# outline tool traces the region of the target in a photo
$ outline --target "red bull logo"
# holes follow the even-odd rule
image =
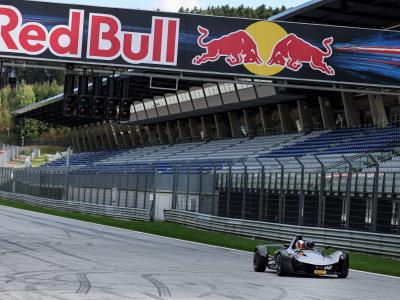
[[[296,72],[303,68],[306,63],[313,70],[319,71],[329,76],[335,76],[335,70],[326,63],[325,59],[330,57],[333,53],[332,47],[333,39],[332,37],[325,38],[322,42],[323,50],[292,33],[288,33],[279,25],[273,22],[261,21],[253,24],[243,30],[239,30],[208,41],[205,41],[209,35],[209,30],[201,26],[198,27],[199,36],[197,40],[198,46],[206,50],[204,53],[193,58],[192,65],[199,65],[210,62],[215,62],[224,57],[226,63],[231,67],[242,65],[252,73],[259,75],[273,75],[277,74],[286,68]]]
[[[267,63],[267,65],[277,65],[284,66],[289,69],[297,72],[302,68],[304,63],[308,63],[313,70],[317,70],[330,76],[335,75],[335,70],[327,64],[324,60],[332,55],[333,51],[331,45],[333,42],[333,38],[331,37],[324,39],[322,43],[326,50],[326,52],[312,45],[303,39],[294,34],[290,34],[278,42],[274,47],[270,58]]]
[[[213,62],[218,60],[222,57],[224,57],[227,64],[231,66],[235,66],[243,64],[262,64],[263,62],[258,53],[257,45],[253,38],[244,30],[239,30],[228,34],[216,39],[206,42],[204,41],[209,35],[209,30],[201,26],[198,26],[198,31],[200,35],[197,40],[198,45],[207,50],[204,54],[196,56],[192,62],[195,65],[199,65],[211,61]]]

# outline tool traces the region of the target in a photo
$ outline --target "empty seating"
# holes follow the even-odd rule
[[[96,162],[116,155],[123,150],[107,150],[109,151],[88,152],[74,153],[70,158],[70,162],[69,162],[71,167],[85,167],[91,165]],[[65,156],[61,158],[53,161],[45,165],[47,167],[65,167],[67,163],[67,158]]]
[[[207,142],[199,142],[170,145],[162,145],[131,149],[106,151],[80,153],[76,153],[71,156],[70,163],[70,167],[83,168],[91,168],[101,170],[136,170],[143,169],[150,166],[162,171],[168,172],[172,169],[174,165],[179,165],[185,168],[189,167],[193,169],[210,168],[216,167],[221,168],[229,162],[248,159],[250,157],[256,157],[262,151],[268,151],[286,142],[297,138],[301,136],[300,134],[289,134],[287,135],[266,136],[250,139],[246,138],[219,140]],[[54,168],[66,166],[66,159],[65,157],[45,165],[48,168]]]
[[[384,161],[379,164],[379,171],[382,172],[400,172],[400,156],[396,156],[392,158],[392,159]],[[368,167],[363,169],[364,172],[374,172],[376,171],[376,167],[372,166],[373,167]]]
[[[249,170],[259,170],[263,164],[266,171],[273,172],[279,172],[283,163],[285,171],[300,172],[303,167],[306,172],[320,171],[322,164],[331,172],[344,171],[349,168],[343,157],[351,159],[352,168],[361,169],[366,167],[368,163],[368,156],[359,154],[370,153],[377,157],[381,156],[380,151],[392,152],[400,143],[400,127],[389,127],[383,128],[371,127],[317,131],[307,135],[299,134],[292,134],[263,136],[252,138],[245,138],[186,143],[171,145],[159,145],[132,149],[116,150],[72,154],[70,161],[70,166],[77,168],[124,171],[146,171],[155,169],[160,172],[170,172],[177,167],[191,171],[208,170],[212,168],[225,169],[230,165],[234,169],[243,169],[243,162]],[[400,170],[400,158],[394,158],[381,164],[383,170]],[[54,168],[66,166],[66,157],[47,164],[45,168]]]

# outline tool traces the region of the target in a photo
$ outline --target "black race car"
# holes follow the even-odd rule
[[[322,249],[316,248],[314,242],[305,240],[300,236],[296,236],[292,241],[290,245],[282,246],[278,250],[273,253],[269,253],[269,248],[276,248],[277,245],[258,245],[254,252],[253,265],[255,272],[264,272],[267,267],[272,270],[275,270],[278,276],[282,276],[292,274],[301,274],[322,276],[323,275],[336,275],[340,278],[347,278],[349,271],[349,256],[347,252],[343,251],[337,251],[329,255],[324,255]]]

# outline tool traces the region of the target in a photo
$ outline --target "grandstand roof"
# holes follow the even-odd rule
[[[63,116],[63,101],[64,95],[63,93],[47,99],[30,105],[17,110],[12,113],[18,116],[32,118],[51,123],[66,126],[76,126],[94,122],[93,120],[87,119],[78,119],[71,117]],[[151,98],[157,96],[161,96],[172,91],[169,89],[155,88],[150,88],[150,77],[145,77],[135,76],[135,87],[130,93],[130,97],[134,99],[140,99]],[[196,86],[200,86],[205,82],[200,82],[189,80],[179,80],[178,87],[179,90],[187,90],[191,87]]]
[[[13,112],[16,115],[22,117],[27,117],[54,124],[70,127],[93,123],[95,121],[91,119],[81,119],[63,115],[63,105],[64,93],[60,94],[45,100],[27,106]],[[179,118],[193,117],[198,115],[210,113],[219,113],[225,111],[238,109],[293,100],[303,99],[304,95],[293,93],[290,90],[288,91],[266,97],[261,97],[252,101],[248,101],[228,104],[218,107],[212,107],[205,109],[179,113],[179,116],[176,114],[165,116],[160,116],[153,120],[146,119],[146,120],[141,121],[146,123],[167,121]],[[144,99],[158,96],[162,96],[167,93],[171,93],[171,90],[153,89],[148,88],[146,89],[140,89],[136,91],[138,97],[132,96],[135,99]],[[188,88],[199,87],[208,82],[180,81],[178,91],[190,90]],[[139,84],[148,85],[142,78]],[[139,120],[134,123],[141,123]]]
[[[367,28],[388,29],[400,29],[400,1],[396,0],[371,0],[367,1],[363,0],[313,0],[271,17],[269,20],[274,21],[285,21],[324,24]]]

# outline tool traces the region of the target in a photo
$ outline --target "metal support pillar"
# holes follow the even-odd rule
[[[76,128],[72,128],[71,131],[71,140],[73,149],[77,152],[80,151],[79,140],[76,134]]]
[[[83,151],[88,151],[88,149],[87,145],[85,141],[85,138],[83,132],[83,128],[81,127],[79,127],[79,130],[82,141],[83,147]]]
[[[335,120],[333,110],[331,104],[330,99],[326,97],[318,97],[319,102],[319,106],[323,123],[324,130],[325,129],[331,129],[335,128]]]
[[[113,135],[116,147],[117,148],[121,147],[120,146],[120,145],[117,134],[114,127],[112,123],[110,121],[110,127],[112,132],[112,136]]]
[[[280,189],[279,196],[278,215],[278,223],[282,223],[283,219],[284,199],[284,192],[283,188],[284,180],[284,166],[281,161],[277,158],[275,158],[275,161],[279,164],[281,169],[280,176]]]
[[[303,225],[304,217],[304,177],[305,167],[298,157],[295,157],[295,159],[301,167],[301,178],[300,180],[301,188],[299,192],[299,204],[298,221],[298,225],[301,226]]]
[[[92,140],[93,134],[92,136],[91,131],[89,125],[86,126],[85,125],[83,129],[87,137],[87,142],[88,150],[91,151],[95,151],[94,146],[92,142]]]
[[[198,189],[199,199],[198,208],[199,206],[198,212],[202,212],[202,206],[203,198],[202,200],[203,194],[202,196],[203,180],[203,167],[201,164],[200,169],[199,184]]]
[[[215,163],[213,163],[213,180],[212,197],[212,215],[218,215],[218,210],[215,211],[215,206],[216,208],[215,201],[216,196],[215,194],[217,186],[217,172]]]
[[[369,155],[369,157],[373,162],[375,166],[374,180],[373,187],[373,197],[372,202],[373,200],[372,217],[372,223],[371,230],[376,233],[377,225],[377,217],[378,199],[378,195],[379,175],[379,162],[371,155]]]
[[[322,162],[318,157],[319,156],[314,156],[315,158],[321,166],[321,174],[320,183],[319,194],[318,213],[318,227],[323,227],[325,222],[325,195],[324,197],[325,185],[326,175],[325,166]]]
[[[229,163],[228,174],[227,191],[226,208],[226,217],[229,217],[230,207],[230,200],[232,184],[232,163]]]
[[[174,174],[173,180],[172,195],[172,207],[173,209],[177,209],[177,189],[179,177],[179,172],[178,168],[176,164],[173,164]]]
[[[242,200],[242,210],[241,215],[242,219],[245,219],[246,204],[247,188],[248,179],[247,166],[244,161],[240,161],[243,166],[244,166],[243,183]]]
[[[185,210],[188,211],[189,206],[189,202],[190,184],[190,165],[187,161],[186,166],[187,170],[186,175],[186,185],[185,206]],[[191,209],[192,211],[192,208]]]
[[[347,181],[346,186],[345,208],[345,228],[348,229],[349,229],[350,225],[350,214],[351,194],[352,180],[353,168],[354,170],[352,162],[344,155],[342,155],[343,160],[348,164],[349,168]]]
[[[398,200],[397,205],[397,233],[400,234],[400,200]]]
[[[106,148],[106,144],[104,140],[103,129],[101,124],[99,123],[97,123],[96,125],[97,127],[97,131],[96,129],[98,136],[99,134],[101,145],[101,150],[105,150]]]
[[[344,92],[342,90],[341,94],[346,118],[347,126],[349,128],[354,127],[360,125],[360,115],[356,108],[356,104],[354,99],[354,95],[352,93]]]
[[[107,141],[108,148],[106,149],[113,149],[113,148],[110,136],[109,134],[108,125],[109,124],[105,123],[103,125],[103,130],[105,133]]]
[[[259,203],[258,220],[261,221],[262,219],[262,209],[264,197],[265,183],[265,167],[264,165],[259,158],[256,157],[257,162],[260,164],[261,168],[261,172],[260,177],[261,175],[260,186]]]

